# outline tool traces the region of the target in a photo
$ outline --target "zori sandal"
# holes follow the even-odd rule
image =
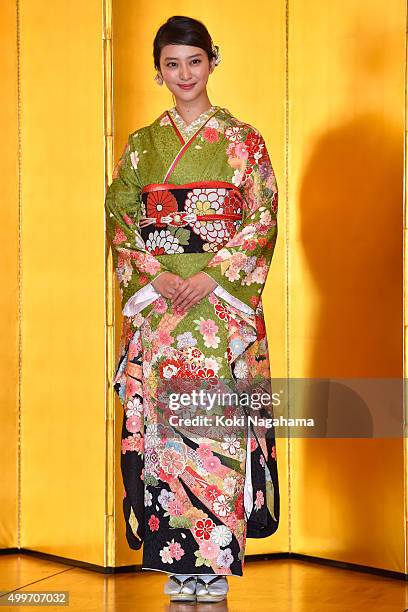
[[[170,576],[164,587],[164,593],[170,596],[170,601],[196,601],[196,596],[195,592],[196,588],[196,579],[195,575],[185,577],[181,578],[182,575],[170,575]]]
[[[196,595],[197,602],[218,602],[223,601],[226,597],[229,587],[227,580],[225,576],[217,576],[207,581],[203,580],[200,576],[197,576]]]

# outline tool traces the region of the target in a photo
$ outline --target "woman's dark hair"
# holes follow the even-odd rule
[[[211,37],[206,27],[201,21],[185,16],[171,16],[159,29],[156,34],[153,45],[153,49],[154,65],[157,70],[160,70],[160,55],[163,47],[170,44],[179,44],[198,47],[203,49],[208,55],[209,61],[217,56],[215,51],[218,51],[218,47],[213,45]]]

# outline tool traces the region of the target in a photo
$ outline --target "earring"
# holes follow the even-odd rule
[[[163,79],[161,75],[157,72],[155,77],[154,78],[154,79],[158,85],[162,86],[163,84]]]

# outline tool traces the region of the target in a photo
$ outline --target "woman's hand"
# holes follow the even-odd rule
[[[175,299],[173,299],[173,306],[183,309],[187,309],[197,304],[200,300],[211,292],[219,284],[206,273],[199,272],[182,281],[182,287],[177,291]]]
[[[171,299],[175,298],[178,292],[184,281],[181,277],[173,273],[169,272],[163,272],[155,279],[151,283],[153,286],[163,297]]]

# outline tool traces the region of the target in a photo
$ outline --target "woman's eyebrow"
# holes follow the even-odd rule
[[[201,56],[203,54],[199,53],[197,53],[193,55],[187,57],[186,59],[190,59],[197,56]],[[179,58],[175,57],[166,57],[164,61],[176,59],[180,59]]]

